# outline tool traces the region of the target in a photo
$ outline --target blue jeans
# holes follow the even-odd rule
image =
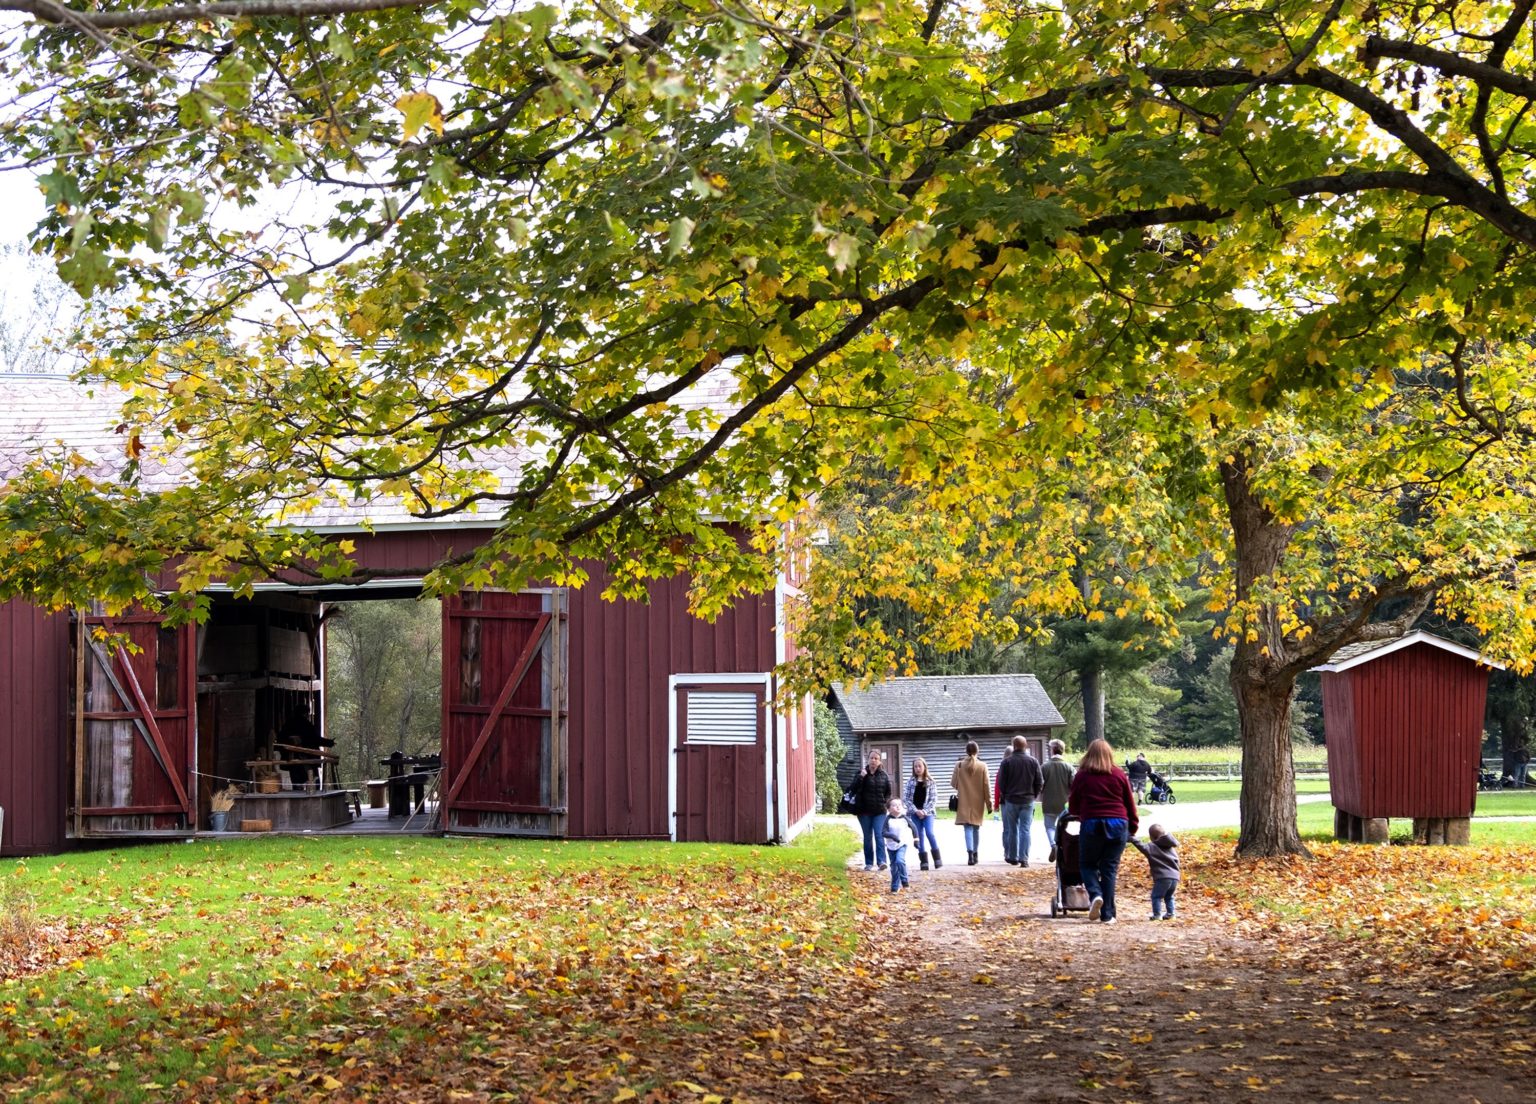
[[[1054,849],[1056,845],[1056,823],[1058,819],[1064,812],[1059,811],[1054,813],[1050,812],[1042,812],[1042,819],[1049,847]]]
[[[883,813],[876,814],[858,814],[857,818],[863,832],[863,848],[864,864],[866,868],[871,868],[878,862],[882,864],[887,863],[887,855],[883,834],[889,814]]]
[[[909,880],[907,868],[907,859],[908,849],[907,845],[903,844],[890,854],[891,892],[896,892],[899,888],[909,884]]]
[[[923,817],[909,816],[909,821],[912,826],[914,838],[920,855],[924,855],[928,852],[924,845],[925,835],[929,847],[937,855],[939,850],[935,832],[936,816],[930,815]]]
[[[975,852],[979,850],[979,825],[964,824],[962,826],[964,835],[965,845],[968,852]]]
[[[1174,913],[1174,896],[1179,883],[1178,879],[1168,878],[1158,878],[1153,880],[1153,884],[1151,894],[1152,914],[1154,918],[1158,917],[1160,904],[1168,917],[1172,917]]]
[[[1034,802],[1005,802],[1001,809],[1005,859],[1009,861],[1027,862],[1029,857],[1034,806]]]
[[[1115,891],[1120,861],[1127,844],[1124,827],[1106,833],[1105,821],[1095,818],[1083,820],[1079,843],[1079,854],[1082,877],[1090,898],[1103,898],[1101,919],[1115,918]]]

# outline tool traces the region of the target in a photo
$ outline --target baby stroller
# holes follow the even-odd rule
[[[1055,891],[1051,904],[1051,916],[1056,917],[1075,911],[1087,912],[1091,903],[1086,887],[1082,881],[1079,854],[1080,819],[1063,813],[1056,822],[1056,880]]]
[[[1151,803],[1159,803],[1174,804],[1177,800],[1171,787],[1165,777],[1154,771],[1149,776],[1151,787],[1147,796],[1147,801]]]

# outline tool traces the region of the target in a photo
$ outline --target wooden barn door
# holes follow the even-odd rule
[[[77,614],[75,639],[72,834],[78,837],[183,833],[195,828],[195,627],[167,627],[158,614],[138,612],[109,617],[96,613]],[[134,646],[113,648],[97,637],[98,631],[118,635]]]
[[[768,809],[771,798],[767,760],[768,718],[766,682],[690,682],[683,676],[674,685],[675,748],[674,818],[677,841],[761,844],[770,838]]]
[[[563,837],[566,825],[566,617],[563,591],[473,591],[450,597],[443,602],[443,695],[441,824],[448,831]]]

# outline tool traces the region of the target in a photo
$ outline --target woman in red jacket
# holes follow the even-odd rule
[[[1068,802],[1068,812],[1080,820],[1079,857],[1084,883],[1092,899],[1088,918],[1110,923],[1115,921],[1115,888],[1120,860],[1128,841],[1138,828],[1137,808],[1127,775],[1115,766],[1113,750],[1106,740],[1098,739],[1090,744],[1071,783]]]

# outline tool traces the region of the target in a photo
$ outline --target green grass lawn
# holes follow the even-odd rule
[[[1241,781],[1193,780],[1171,779],[1170,783],[1179,804],[1239,799]],[[1298,794],[1316,794],[1329,792],[1327,779],[1308,779],[1297,780],[1296,789]]]
[[[1471,838],[1474,845],[1530,844],[1536,842],[1536,821],[1514,823],[1473,819]],[[1334,808],[1331,803],[1320,802],[1300,805],[1297,809],[1299,830],[1304,840],[1317,842],[1334,840]],[[1393,820],[1392,825],[1392,839],[1405,842],[1411,837],[1412,824],[1410,820]],[[1193,834],[1215,838],[1237,840],[1237,828],[1206,829]],[[1496,815],[1483,809],[1482,798],[1489,795],[1479,795],[1478,814]],[[1497,815],[1520,815],[1517,813],[1501,813]]]
[[[101,952],[58,970],[0,983],[0,1097],[41,1101],[307,1097],[312,1091],[384,1092],[393,1062],[442,1045],[471,1062],[476,1054],[529,1053],[500,1074],[517,1100],[535,1092],[586,1047],[606,1065],[605,1100],[624,1087],[644,1095],[650,1074],[614,1067],[614,1053],[646,1051],[707,1026],[753,996],[755,980],[767,974],[810,992],[847,963],[854,940],[846,831],[823,827],[787,848],[370,837],[293,837],[121,848],[6,864],[0,871],[13,890],[32,898],[39,924],[62,918],[95,923],[118,934]]]

